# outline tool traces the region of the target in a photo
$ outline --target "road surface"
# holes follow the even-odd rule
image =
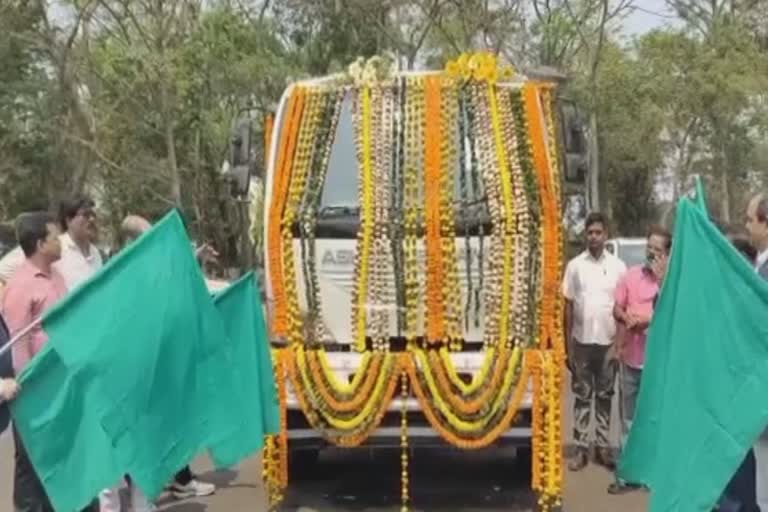
[[[530,491],[528,471],[522,470],[515,464],[513,451],[497,450],[462,453],[447,448],[442,450],[425,450],[414,453],[411,481],[414,511],[437,512],[519,512],[533,510],[535,499]],[[318,464],[306,477],[292,483],[282,510],[288,512],[399,512],[400,472],[398,451],[367,451],[342,452],[333,451],[324,452]],[[205,499],[176,502],[165,497],[160,500],[160,510],[172,512],[258,512],[266,510],[264,493],[260,483],[261,475],[260,461],[255,458],[243,463],[237,471],[211,472],[210,464],[205,458],[195,462],[194,469],[203,479],[216,483],[219,489],[215,496]],[[645,492],[619,497],[607,496],[606,489],[613,477],[602,468],[591,466],[577,474],[565,473],[564,512],[642,512],[647,509]],[[12,437],[6,434],[0,437],[0,512],[12,512],[11,498],[13,463]],[[570,417],[570,406],[566,405],[566,422]],[[618,439],[615,417],[613,438]]]

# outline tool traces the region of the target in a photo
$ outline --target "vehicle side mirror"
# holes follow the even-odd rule
[[[561,113],[561,125],[563,137],[563,144],[565,155],[565,177],[566,181],[574,183],[586,183],[589,167],[588,148],[586,130],[583,120],[576,106],[570,103],[567,103],[562,106]]]
[[[256,162],[252,142],[252,124],[249,118],[241,118],[235,125],[230,145],[230,157],[222,166],[221,173],[223,178],[229,183],[231,196],[242,198],[248,195],[251,177],[254,176],[261,177],[264,171]]]

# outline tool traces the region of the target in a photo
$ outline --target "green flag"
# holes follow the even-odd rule
[[[699,205],[683,198],[678,207],[671,261],[651,326],[635,419],[620,464],[619,475],[627,481],[646,484],[651,490],[650,510],[654,512],[710,511],[748,450],[768,423],[768,401],[765,396],[768,385],[768,326],[764,320],[768,311],[768,285],[709,220]]]
[[[697,175],[695,178],[695,198],[697,206],[704,212],[707,212],[707,206],[706,195],[705,191],[701,177]]]
[[[240,431],[226,442],[211,449],[211,455],[217,467],[226,467],[231,466],[262,448],[265,434],[276,434],[279,430],[279,404],[276,391],[270,350],[260,301],[253,273],[249,273],[214,297],[214,301],[225,325],[232,348],[234,363],[232,370],[235,385],[239,387],[245,402],[237,405],[241,416]]]
[[[206,449],[228,444],[239,432],[239,408],[244,400],[232,377],[233,358],[222,321],[210,297],[178,213],[173,211],[137,242],[112,260],[105,268],[46,315],[42,324],[51,339],[45,348],[31,363],[20,378],[24,391],[13,405],[14,420],[32,461],[56,509],[67,511],[80,509],[101,490],[128,473],[151,499],[157,496],[176,471]]]

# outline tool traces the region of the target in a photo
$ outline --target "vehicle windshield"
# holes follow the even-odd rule
[[[329,160],[329,165],[321,199],[321,213],[337,215],[342,214],[358,215],[359,201],[359,168],[356,151],[355,131],[353,126],[352,97],[348,94],[344,100]],[[470,205],[468,217],[476,220],[487,217],[487,207],[483,199],[482,190],[474,190],[470,179],[467,179],[467,201]],[[459,208],[461,201],[461,191],[460,166],[457,158],[454,167],[454,204]],[[457,146],[459,141],[458,131],[455,135]]]
[[[359,206],[358,187],[359,176],[355,144],[355,134],[352,119],[352,103],[350,95],[347,95],[343,103],[333,144],[331,150],[328,170],[321,198],[321,211],[325,209],[346,208],[355,209]]]

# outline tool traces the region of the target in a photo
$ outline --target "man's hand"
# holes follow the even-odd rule
[[[668,266],[669,256],[665,254],[662,254],[654,260],[651,265],[651,269],[654,274],[661,283],[664,279],[665,278]]]
[[[15,379],[0,379],[0,401],[10,401],[16,398],[20,390],[20,387]]]
[[[205,243],[196,249],[196,257],[204,261],[215,261],[219,258],[220,254],[214,247],[206,243]]]
[[[625,313],[623,320],[625,326],[628,330],[632,330],[639,324],[641,319],[634,313]]]

